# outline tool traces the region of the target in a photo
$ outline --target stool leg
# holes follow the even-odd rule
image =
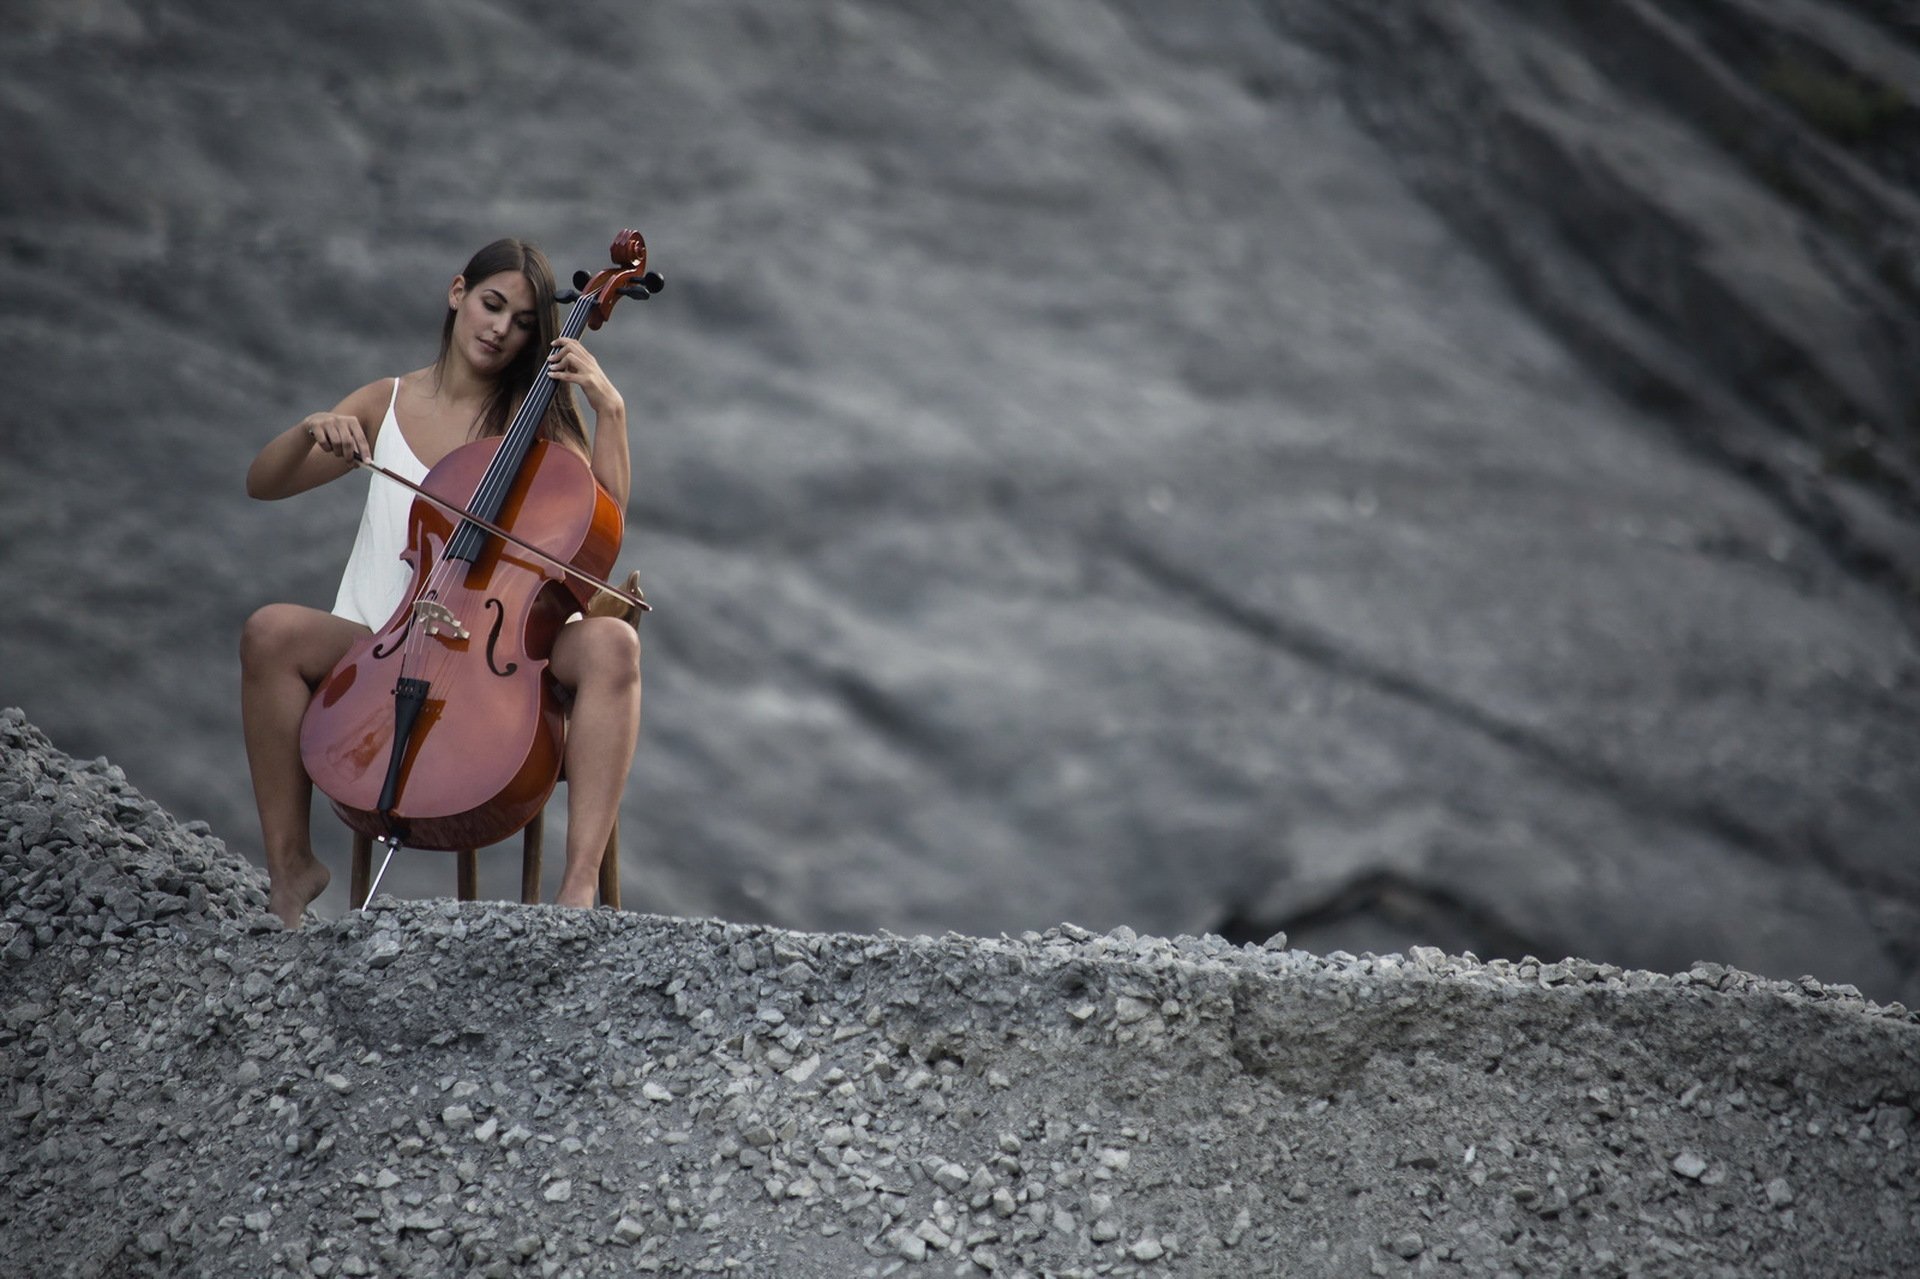
[[[523,832],[523,865],[521,898],[522,904],[537,904],[540,900],[544,835],[544,809],[536,814]]]
[[[371,836],[355,831],[352,836],[350,908],[357,910],[365,906],[369,891],[371,876]]]
[[[601,904],[616,910],[621,909],[619,873],[619,823],[617,815],[601,859],[599,874],[599,895]]]

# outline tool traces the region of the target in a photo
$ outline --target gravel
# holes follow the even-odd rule
[[[66,758],[16,710],[0,715],[0,1177],[0,1255],[20,1274],[1033,1276],[1302,1274],[1910,1275],[1920,1263],[1920,1019],[1843,986],[1767,980],[1711,962],[1671,976],[1570,959],[1484,962],[1431,949],[1366,956],[1084,930],[1069,924],[1012,938],[827,935],[617,912],[379,898],[371,909],[289,934],[266,913],[263,877],[201,826],[177,824],[106,762]]]

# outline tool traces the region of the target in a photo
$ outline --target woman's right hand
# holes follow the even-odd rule
[[[252,498],[278,501],[350,474],[356,461],[372,458],[370,439],[376,438],[381,420],[394,394],[394,380],[389,378],[370,383],[354,392],[329,411],[315,413],[278,432],[257,454],[247,472],[246,491]]]
[[[343,460],[355,462],[371,457],[371,453],[360,421],[355,416],[333,412],[320,412],[309,415],[300,425],[313,445]]]

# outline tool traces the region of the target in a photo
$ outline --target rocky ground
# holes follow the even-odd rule
[[[0,721],[0,1198],[0,1254],[18,1275],[755,1275],[1240,1276],[1274,1274],[1911,1275],[1920,1255],[1920,1017],[1817,981],[1775,982],[1709,963],[1672,977],[1582,961],[1484,962],[1427,948],[1377,957],[1084,930],[1069,924],[1012,938],[821,934],[605,911],[380,899],[374,909],[288,934],[265,912],[262,878],[198,825],[179,825],[104,760],[73,762],[12,709]]]

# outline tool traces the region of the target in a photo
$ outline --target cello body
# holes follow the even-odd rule
[[[406,597],[381,629],[355,644],[317,688],[301,727],[301,752],[306,771],[350,829],[417,848],[470,849],[492,844],[522,828],[539,812],[557,782],[564,741],[564,711],[547,660],[560,627],[584,604],[565,575],[497,538],[485,538],[471,562],[448,553],[462,521],[422,498],[412,505],[405,559],[414,571]],[[624,515],[578,455],[557,444],[533,442],[499,505],[497,521],[525,540],[597,577],[608,574],[620,549]],[[472,499],[505,441],[495,437],[460,446],[432,468],[422,488],[460,507]],[[410,680],[423,690],[412,718],[396,715],[396,694]]]

